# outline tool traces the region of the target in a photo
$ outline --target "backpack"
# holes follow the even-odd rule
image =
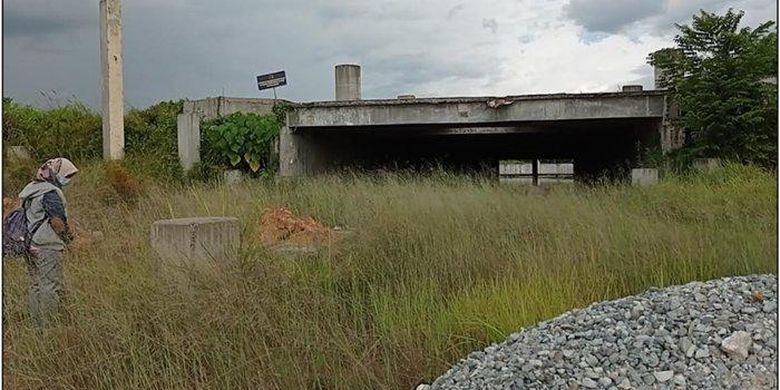
[[[3,220],[2,231],[3,235],[2,240],[2,252],[4,256],[23,256],[29,254],[32,237],[45,220],[45,219],[38,222],[29,229],[26,214],[26,209],[31,200],[27,199],[22,206],[15,209],[8,214]]]

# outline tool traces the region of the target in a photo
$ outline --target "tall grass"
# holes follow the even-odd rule
[[[558,187],[546,190],[498,185],[492,182],[442,174],[427,178],[339,176],[311,179],[245,183],[237,186],[201,185],[192,187],[152,184],[138,200],[128,204],[113,194],[101,166],[88,167],[67,191],[74,223],[84,231],[102,231],[104,240],[72,250],[65,259],[69,320],[38,335],[25,314],[27,277],[22,263],[6,262],[4,273],[6,316],[3,365],[4,383],[12,388],[158,388],[189,389],[212,388],[407,388],[435,378],[465,354],[502,339],[511,332],[592,302],[637,293],[647,288],[740,274],[775,273],[777,183],[771,173],[732,164],[716,174],[670,178],[651,188],[613,186],[596,188]],[[242,259],[187,294],[168,286],[156,272],[147,237],[151,223],[160,218],[231,215],[241,219]],[[352,228],[356,233],[341,247],[314,255],[287,258],[264,249],[254,241],[262,207],[285,206],[328,224]]]

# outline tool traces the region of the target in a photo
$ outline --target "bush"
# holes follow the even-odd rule
[[[273,141],[277,136],[282,125],[280,110],[275,107],[273,114],[260,115],[252,113],[236,113],[204,123],[203,128],[201,149],[204,163],[228,167],[236,167],[254,172],[258,172],[262,168],[267,168],[271,166],[271,149]]]
[[[100,116],[81,103],[72,101],[66,105],[50,109],[42,109],[16,103],[10,98],[4,98],[3,113],[3,140],[6,144],[25,146],[29,151],[32,159],[39,163],[53,157],[67,157],[79,165],[100,159],[102,155],[102,124]],[[153,105],[144,110],[132,109],[125,114],[125,154],[124,167],[135,174],[162,179],[181,180],[184,176],[178,160],[176,123],[177,115],[182,111],[182,101],[168,101]]]
[[[145,192],[145,187],[142,181],[137,177],[133,175],[123,166],[119,163],[113,162],[106,165],[106,177],[108,182],[120,198],[124,201],[132,202]]]
[[[158,103],[144,110],[132,109],[125,115],[126,167],[134,172],[157,178],[180,179],[184,176],[178,159],[177,132],[177,115],[182,111],[183,101],[168,101]]]
[[[101,120],[99,115],[93,112],[86,106],[79,102],[71,102],[66,105],[49,109],[40,109],[16,103],[10,98],[3,98],[3,141],[11,145],[18,145],[26,147],[34,160],[40,161],[59,156],[64,156],[75,161],[81,161],[99,158],[102,151]]]

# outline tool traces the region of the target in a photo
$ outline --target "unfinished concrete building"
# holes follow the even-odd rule
[[[357,65],[336,66],[336,100],[293,104],[278,142],[279,173],[283,176],[314,175],[347,168],[360,170],[406,168],[417,169],[434,164],[457,170],[488,170],[498,174],[499,160],[529,160],[535,163],[541,159],[568,160],[574,163],[574,176],[580,180],[607,174],[620,176],[637,165],[640,151],[647,149],[671,150],[681,142],[680,135],[670,123],[671,109],[665,90],[643,90],[641,86],[626,86],[619,92],[597,93],[524,95],[497,97],[416,98],[408,95],[392,99],[361,99],[360,69]],[[235,111],[270,112],[272,102],[267,99],[243,99],[220,98],[188,103],[179,121],[180,156],[186,169],[197,159],[198,124],[200,120]]]

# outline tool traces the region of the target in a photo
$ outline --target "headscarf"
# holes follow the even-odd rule
[[[44,182],[49,182],[58,186],[59,187],[65,186],[71,180],[68,178],[79,171],[74,164],[68,159],[60,157],[58,158],[51,159],[44,163],[38,170],[35,177],[35,181]]]

